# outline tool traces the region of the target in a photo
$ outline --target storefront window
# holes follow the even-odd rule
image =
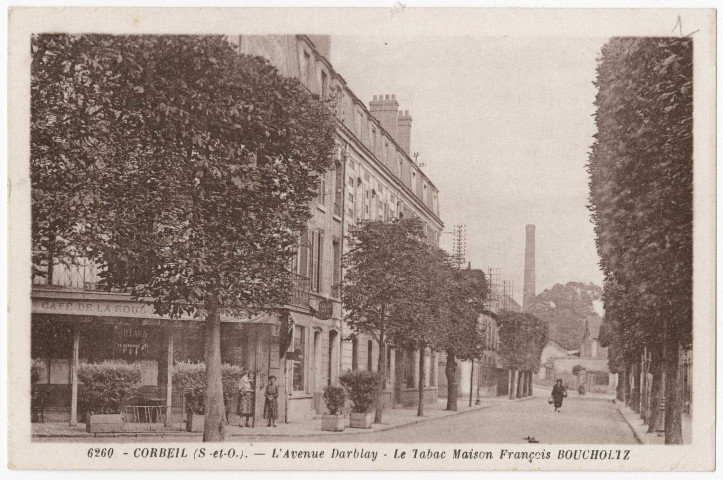
[[[299,355],[293,360],[293,391],[303,391],[305,383],[304,373],[305,365],[304,367],[305,345],[305,328],[296,324],[294,327],[294,352],[299,353]]]

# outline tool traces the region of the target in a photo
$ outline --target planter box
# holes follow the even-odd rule
[[[343,431],[345,428],[345,419],[344,415],[338,415],[324,414],[322,417],[322,431]]]
[[[193,414],[189,412],[187,415],[186,428],[187,432],[204,432],[204,415]]]
[[[88,414],[86,417],[86,431],[90,433],[109,433],[124,432],[126,427],[123,414]]]
[[[350,428],[360,428],[367,429],[371,428],[374,418],[374,412],[360,413],[351,412],[350,417]]]

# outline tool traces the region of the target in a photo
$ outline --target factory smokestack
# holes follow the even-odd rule
[[[523,301],[523,311],[526,311],[534,300],[535,294],[535,225],[526,225],[525,263],[524,272]]]

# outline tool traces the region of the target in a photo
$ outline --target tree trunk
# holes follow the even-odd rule
[[[632,394],[631,407],[635,413],[640,414],[641,410],[641,406],[640,402],[641,398],[640,391],[641,386],[640,383],[640,364],[638,360],[633,363],[633,388]]]
[[[382,421],[384,388],[386,380],[386,347],[384,335],[385,334],[384,327],[385,309],[383,305],[381,312],[382,321],[380,330],[379,343],[378,370],[380,377],[380,382],[379,389],[376,401],[374,423],[380,424]]]
[[[616,397],[618,401],[623,402],[624,402],[624,389],[625,375],[624,370],[622,371],[617,372],[618,376],[618,380],[616,388]]]
[[[419,350],[419,358],[418,367],[419,371],[418,394],[418,409],[417,416],[424,416],[424,410],[423,406],[424,402],[425,368],[424,370],[425,360],[425,349],[422,345]]]
[[[631,389],[630,385],[631,377],[631,368],[630,363],[626,360],[625,367],[625,405],[630,407],[631,401]]]
[[[518,370],[513,368],[512,373],[512,381],[510,387],[509,395],[509,399],[515,399],[516,397],[517,390],[518,376]]]
[[[655,433],[658,422],[659,412],[659,406],[663,395],[662,374],[663,373],[662,360],[660,353],[660,347],[653,347],[651,354],[651,368],[653,376],[652,381],[650,395],[650,413],[648,421],[648,426],[647,433]]]
[[[457,366],[454,351],[449,348],[446,352],[446,362],[445,373],[447,380],[447,403],[446,410],[451,411],[457,411],[457,396],[456,373]]]
[[[521,398],[522,396],[522,391],[524,371],[519,371],[517,378],[516,387],[516,398]]]
[[[205,306],[207,315],[205,319],[205,348],[204,352],[206,369],[205,378],[204,409],[204,429],[203,442],[223,441],[225,437],[225,412],[221,368],[220,321],[219,296],[213,295],[206,300]]]
[[[648,424],[650,413],[649,384],[648,373],[649,369],[648,362],[648,350],[646,346],[640,360],[641,366],[641,417],[642,415],[644,425]]]
[[[677,332],[671,332],[672,328],[668,327],[666,330],[666,340],[664,344],[663,358],[665,371],[665,444],[683,444],[681,418],[682,405],[681,398],[681,384],[679,374],[679,344]]]
[[[528,379],[528,394],[529,396],[533,396],[533,373],[531,372],[529,372]]]

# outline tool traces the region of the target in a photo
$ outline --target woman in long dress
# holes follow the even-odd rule
[[[237,413],[240,417],[245,418],[245,426],[249,427],[249,421],[254,414],[254,389],[247,373],[244,373],[241,378],[239,384],[239,398],[237,410]],[[240,422],[239,426],[243,426],[243,422]]]
[[[564,387],[561,379],[558,379],[555,385],[552,390],[551,395],[554,402],[555,412],[559,412],[563,402],[563,398],[567,396],[566,388]]]
[[[279,395],[278,387],[275,383],[276,376],[269,376],[269,383],[266,388],[265,393],[264,418],[266,418],[268,422],[267,426],[271,426],[276,427],[275,423],[278,416],[278,393]]]

